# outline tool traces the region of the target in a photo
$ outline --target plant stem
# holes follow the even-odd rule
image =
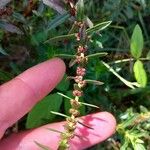
[[[118,60],[108,63],[111,64],[115,64],[127,62],[134,61],[135,61],[137,60],[133,58],[130,58],[126,59]],[[150,58],[139,58],[139,60],[145,61],[149,61],[150,59]]]
[[[78,119],[77,118],[80,114],[79,109],[81,105],[80,101],[80,97],[84,94],[83,93],[82,89],[85,85],[84,75],[86,74],[85,64],[86,66],[87,60],[88,59],[85,55],[87,48],[88,37],[86,31],[86,25],[84,20],[78,20],[74,22],[74,24],[73,28],[77,27],[78,31],[75,35],[76,41],[78,44],[77,53],[76,51],[75,58],[75,63],[77,63],[77,67],[76,72],[76,76],[71,78],[74,79],[75,83],[74,82],[73,96],[74,98],[70,100],[71,107],[69,110],[70,116],[66,118],[66,122],[65,127],[64,125],[65,130],[61,135],[61,141],[60,139],[58,150],[65,150],[69,149],[69,143],[72,138],[74,138],[75,134],[75,131],[77,123],[79,123]],[[72,0],[67,0],[67,4],[69,5],[70,9],[70,13],[73,17],[75,15],[77,19],[78,17],[78,16],[76,8]],[[83,2],[82,0],[80,1],[81,5],[82,6],[83,6]]]

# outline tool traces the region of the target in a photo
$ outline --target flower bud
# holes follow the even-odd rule
[[[80,115],[79,111],[75,109],[71,108],[69,111],[69,113],[76,117]]]
[[[80,106],[81,105],[80,102],[77,101],[73,99],[71,101],[70,99],[71,106],[74,108],[78,109]]]
[[[85,53],[87,50],[87,48],[82,46],[79,46],[77,50],[78,50],[78,53]]]
[[[86,73],[86,69],[81,67],[77,67],[76,74],[79,76],[84,76]]]
[[[82,96],[83,92],[78,90],[74,90],[73,93],[74,96],[78,96],[78,97]]]
[[[74,79],[76,83],[78,83],[82,81],[83,77],[81,76],[76,76]]]

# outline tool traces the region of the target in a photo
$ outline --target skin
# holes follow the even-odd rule
[[[33,106],[55,88],[57,84],[61,81],[65,72],[65,65],[63,61],[57,57],[53,59],[49,60],[35,66],[27,70],[12,80],[0,86],[0,137],[1,139],[6,129],[14,124],[18,120],[31,110]],[[70,150],[81,150],[89,147],[103,141],[112,135],[115,131],[116,125],[116,121],[114,117],[110,113],[106,112],[98,112],[100,113],[91,114],[80,118],[80,122],[87,124],[95,130],[92,130],[85,127],[80,124],[78,124],[76,131],[76,135],[79,135],[81,137],[76,137],[70,141]],[[0,149],[5,150],[40,150],[40,148],[36,145],[34,141],[38,141],[37,142],[47,146],[53,150],[57,150],[59,139],[59,133],[49,131],[45,128],[52,128],[60,131],[64,130],[63,126],[65,122],[54,123],[50,124],[34,129],[10,135],[9,137],[5,138],[0,141]]]

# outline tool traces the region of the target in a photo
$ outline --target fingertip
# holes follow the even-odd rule
[[[53,58],[37,65],[27,70],[18,76],[14,79],[4,84],[0,87],[0,100],[1,106],[0,104],[0,109],[2,113],[0,115],[0,136],[1,138],[5,130],[6,129],[13,124],[19,119],[23,116],[29,111],[30,111],[33,106],[40,100],[55,88],[55,87],[62,79],[64,75],[65,71],[65,65],[63,61],[61,59],[57,58]]]
[[[94,129],[90,129],[80,124],[78,124],[78,126],[76,130],[76,134],[75,138],[72,139],[70,145],[70,149],[77,150],[82,150],[86,148],[90,147],[101,142],[105,140],[113,134],[115,130],[116,126],[116,121],[115,119],[110,113],[106,112],[99,112],[101,113],[91,114],[78,119],[84,124],[88,125]],[[0,148],[1,146],[4,150],[8,150],[11,148],[14,150],[16,150],[20,148],[28,149],[37,150],[38,146],[33,142],[35,141],[46,146],[54,150],[58,148],[58,146],[60,135],[59,133],[52,131],[48,131],[47,128],[54,129],[59,131],[63,131],[65,122],[58,122],[60,123],[55,123],[43,126],[36,129],[31,130],[17,134],[15,134],[5,139],[0,143]]]
[[[116,120],[113,115],[107,112],[98,112],[100,113],[91,114],[84,117],[80,120],[82,123],[92,128],[92,129],[86,127],[80,124],[78,124],[78,129],[77,127],[76,133],[81,139],[77,137],[74,138],[71,143],[71,148],[77,150],[84,149],[96,144],[97,144],[105,140],[113,134],[115,133],[116,127]],[[79,146],[81,148],[79,149],[78,148]]]
[[[17,77],[30,87],[34,92],[36,96],[40,99],[42,98],[54,89],[57,84],[61,81],[64,75],[66,68],[64,62],[59,58],[55,58],[48,60],[33,67],[27,70],[21,74]]]
[[[57,63],[58,63],[59,67],[60,65],[62,69],[65,73],[66,69],[66,66],[64,62],[61,58],[56,57],[54,58],[53,58],[47,61],[48,63],[52,63],[50,62],[53,61]]]
[[[100,113],[96,113],[95,115],[99,116],[101,118],[105,118],[105,120],[109,126],[110,128],[110,132],[111,130],[110,134],[111,134],[115,133],[116,129],[116,123],[117,125],[115,117],[110,113],[108,112],[102,112]]]

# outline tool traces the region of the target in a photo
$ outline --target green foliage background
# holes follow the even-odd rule
[[[87,78],[104,82],[103,86],[89,85],[84,91],[84,102],[98,105],[101,109],[101,111],[109,111],[116,117],[118,124],[116,134],[101,144],[96,145],[89,150],[101,149],[108,150],[112,149],[117,150],[139,150],[150,149],[150,91],[150,86],[149,82],[150,78],[150,35],[150,0],[84,0],[86,13],[89,18],[88,22],[91,26],[108,21],[113,21],[105,30],[99,31],[95,29],[90,34],[92,38],[89,44],[89,54],[104,52],[108,53],[106,57],[90,59],[87,70]],[[0,16],[0,82],[1,84],[11,79],[28,68],[45,60],[52,58],[61,54],[74,55],[75,53],[75,47],[74,36],[70,36],[69,32],[73,23],[63,3],[58,0],[55,1],[54,5],[43,0],[44,1],[33,0],[33,6],[26,0],[21,0],[19,1],[13,0],[6,6],[12,8],[13,12],[9,15],[6,13]],[[58,111],[66,114],[69,107],[69,102],[56,94],[57,92],[61,92],[69,96],[72,89],[72,81],[66,81],[66,76],[73,74],[75,68],[68,68],[65,76],[62,82],[53,90],[52,94],[49,95],[42,101],[24,118],[19,121],[19,130],[35,127],[51,122],[62,120],[63,118],[49,114],[50,111]],[[83,115],[97,111],[97,110],[87,107],[81,107],[82,116]],[[55,99],[57,101],[56,105],[51,105],[51,99]],[[68,67],[69,59],[65,57],[64,61]],[[0,9],[2,10],[2,5],[0,2]],[[36,112],[40,115],[35,115]]]

